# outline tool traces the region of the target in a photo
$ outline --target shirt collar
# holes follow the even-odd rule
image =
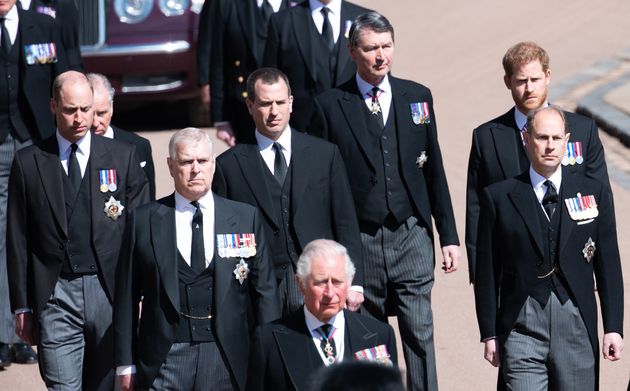
[[[5,16],[4,16],[6,20],[19,20],[19,18],[17,6],[17,1],[15,5],[9,10]]]
[[[552,182],[555,188],[558,193],[560,192],[560,187],[562,179],[562,169],[560,164],[555,172],[548,178],[544,177],[534,170],[530,164],[529,174],[531,183],[534,189],[542,188],[544,181],[548,179]]]
[[[175,192],[175,206],[177,211],[182,212],[188,210],[194,211],[195,207],[191,204],[191,200],[189,200],[176,191]],[[203,210],[213,210],[214,202],[212,192],[209,191],[197,201],[200,205]]]
[[[318,328],[325,324],[325,323],[316,318],[307,308],[305,304],[303,307],[304,310],[305,320],[308,330],[312,333]],[[341,328],[345,325],[345,321],[343,309],[330,319],[327,323],[332,325],[336,328]]]
[[[342,1],[340,0],[332,0],[329,4],[325,5],[321,1],[315,0],[309,0],[309,6],[312,12],[320,12],[320,9],[324,7],[324,6],[330,9],[331,12],[336,15],[340,15]]]
[[[361,77],[357,72],[356,74],[356,80],[358,88],[364,99],[368,98],[368,92],[371,96],[371,91],[374,86],[363,79]],[[391,86],[389,82],[388,75],[385,75],[382,81],[376,86],[381,90],[387,94],[391,94]]]
[[[91,145],[91,131],[89,131],[81,138],[75,142],[78,147],[77,151],[82,154],[85,155],[89,154],[90,149]],[[60,134],[58,128],[56,131],[56,136],[59,148],[59,152],[60,156],[69,155],[69,150],[72,143],[66,139]]]
[[[517,107],[514,107],[514,115],[516,124],[519,131],[521,131],[526,124],[527,122],[527,115],[522,113]],[[546,107],[550,104],[546,101],[541,107]]]
[[[286,128],[278,139],[275,141],[261,134],[256,128],[255,133],[256,140],[260,150],[262,151],[271,148],[274,142],[278,142],[286,151],[291,151],[291,129],[288,123]]]
[[[114,138],[114,132],[112,127],[110,126],[109,125],[106,131],[103,135],[103,136],[107,138],[112,139]]]

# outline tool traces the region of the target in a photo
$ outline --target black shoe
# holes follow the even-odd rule
[[[24,343],[16,343],[11,346],[11,356],[12,362],[22,364],[33,364],[38,362],[38,357],[36,352],[28,345]]]
[[[0,368],[2,368],[7,367],[11,365],[11,361],[9,349],[9,345],[4,343],[0,343]]]

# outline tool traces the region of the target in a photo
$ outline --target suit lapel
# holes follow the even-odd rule
[[[179,311],[180,304],[178,280],[178,270],[177,263],[178,255],[176,235],[175,212],[175,203],[174,194],[165,199],[165,204],[153,211],[150,217],[150,226],[151,238],[154,255],[165,291],[175,309]]]
[[[317,82],[318,78],[316,70],[316,64],[313,39],[318,37],[319,34],[316,29],[310,13],[309,2],[306,1],[296,7],[296,12],[291,12],[291,23],[294,25],[295,39],[298,44],[301,53],[308,70],[313,80]]]
[[[515,139],[517,135],[517,126],[514,117],[514,107],[501,117],[501,123],[495,124],[490,128],[493,137],[495,150],[497,154],[497,158],[501,167],[505,179],[513,177],[517,175],[521,172],[519,165],[519,155],[524,152],[518,150],[519,143]]]
[[[371,144],[372,137],[369,137],[367,129],[368,129],[364,113],[362,106],[364,103],[357,86],[355,78],[345,85],[350,88],[344,89],[344,94],[339,103],[348,124],[363,152],[370,164],[372,170],[375,170],[376,165],[373,160],[375,156],[379,156],[377,149],[378,147]]]
[[[543,255],[542,237],[542,233],[538,219],[538,213],[532,213],[532,207],[538,205],[538,203],[530,181],[528,172],[525,172],[518,177],[517,176],[518,182],[508,195],[524,222],[533,238],[539,253]]]
[[[291,163],[292,167],[291,172],[291,204],[292,216],[295,217],[303,195],[307,187],[309,176],[304,174],[309,172],[306,162],[311,161],[310,157],[311,149],[309,145],[305,141],[302,135],[292,129],[292,146]]]
[[[62,168],[60,161],[58,144],[55,136],[49,138],[40,144],[40,152],[35,155],[36,164],[38,168],[40,178],[53,215],[59,225],[62,229],[66,237],[67,235],[67,224],[65,200],[64,196],[62,175],[66,175]]]
[[[563,250],[568,241],[575,226],[569,214],[564,202],[564,198],[575,197],[579,190],[573,176],[563,169],[562,176],[562,180],[560,192],[558,199],[558,204],[555,210],[561,210],[560,225],[559,255],[559,259],[562,259]]]
[[[354,358],[354,353],[363,349],[374,347],[377,345],[377,334],[369,329],[360,319],[358,316],[344,309],[344,315],[346,323],[346,332],[349,337],[349,345],[344,348],[353,360]]]
[[[261,212],[265,215],[268,221],[273,221],[277,228],[280,226],[280,222],[276,221],[276,216],[269,188],[264,178],[266,176],[264,171],[267,167],[261,156],[257,144],[243,144],[240,150],[235,155],[243,176],[246,180],[247,186],[251,187],[251,191],[260,207]]]
[[[214,277],[215,295],[214,299],[215,305],[215,313],[220,313],[221,310],[229,311],[229,309],[223,309],[223,303],[228,295],[230,284],[234,279],[233,272],[235,265],[230,259],[222,258],[218,253],[218,249],[216,237],[220,234],[225,234],[244,233],[238,232],[237,221],[237,216],[233,214],[233,210],[227,206],[226,202],[221,198],[214,195],[214,205],[215,221],[214,234],[215,238],[214,243],[214,253],[213,262],[215,262],[214,268]]]

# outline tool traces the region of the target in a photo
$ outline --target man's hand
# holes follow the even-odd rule
[[[355,312],[358,311],[361,305],[364,300],[364,295],[361,293],[357,291],[349,290],[347,297],[346,304],[347,308],[351,311]]]
[[[441,248],[442,252],[443,260],[442,270],[446,273],[451,273],[457,270],[459,255],[460,257],[459,246],[455,245],[448,245]]]
[[[500,361],[499,352],[497,347],[496,338],[492,338],[484,342],[484,358],[491,364],[495,367],[497,367],[500,365]]]
[[[217,131],[217,138],[223,141],[230,147],[236,146],[236,140],[235,135],[233,131],[229,122],[220,122],[215,124]]]
[[[31,345],[35,345],[36,343],[33,320],[33,314],[30,312],[24,312],[16,314],[16,334],[22,339],[26,342]]]
[[[121,375],[117,376],[122,391],[133,391],[134,389],[134,375],[132,374],[129,374],[125,375]]]
[[[210,88],[209,84],[205,84],[200,87],[200,99],[202,104],[208,107],[209,107],[210,103]]]
[[[621,355],[623,350],[623,340],[620,334],[615,332],[610,333],[606,333],[604,336],[602,346],[602,350],[604,358],[611,361],[616,361],[621,359]]]

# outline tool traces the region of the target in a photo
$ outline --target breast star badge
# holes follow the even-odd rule
[[[595,243],[590,236],[588,240],[585,244],[585,246],[582,252],[584,257],[588,263],[590,263],[594,255],[596,248]]]
[[[104,211],[108,217],[115,221],[116,221],[119,216],[121,215],[124,208],[120,201],[116,200],[113,196],[110,196],[109,200],[105,203],[105,206]]]
[[[239,263],[236,266],[233,272],[235,276],[236,280],[238,280],[241,286],[247,277],[249,272],[248,264],[243,260],[245,259],[241,259]]]

